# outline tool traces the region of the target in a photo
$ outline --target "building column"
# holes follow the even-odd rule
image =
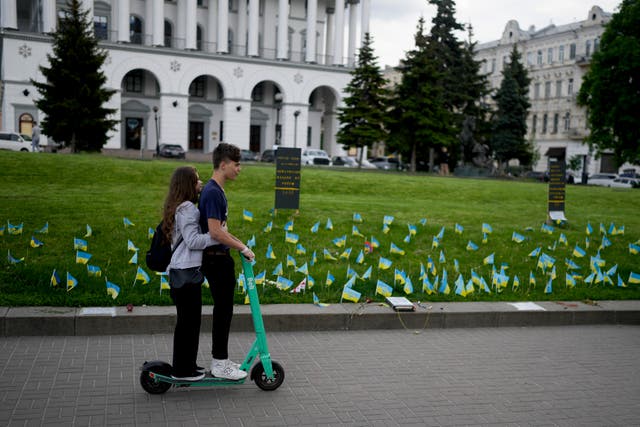
[[[316,36],[317,28],[316,30],[317,14],[317,0],[308,0],[307,7],[306,34],[306,56],[305,61],[312,63],[318,62],[316,60]]]
[[[186,48],[186,20],[187,0],[178,0],[176,8],[176,17],[174,37],[176,41],[173,47],[175,48],[184,49]]]
[[[117,41],[120,42],[130,43],[130,4],[129,0],[119,0],[118,5],[118,20],[117,24],[118,32],[118,37]]]
[[[228,9],[229,5],[228,0],[218,0],[218,9],[217,38],[217,53],[228,53]]]
[[[167,143],[171,143],[180,144],[188,152],[188,142],[187,138],[188,132],[188,108],[189,100],[188,95],[180,95],[174,94],[170,95],[162,94],[160,96],[159,118],[160,136],[160,144]],[[148,123],[147,126],[155,126],[155,123]],[[173,106],[174,101],[177,101],[176,107]]]
[[[248,56],[258,57],[259,33],[259,0],[249,0],[249,22],[248,45]]]
[[[362,3],[361,10],[361,47],[365,38],[365,34],[369,32],[370,10],[370,0],[361,0],[361,5]]]
[[[238,18],[237,33],[235,39],[236,40],[234,44],[237,46],[237,51],[233,52],[243,56],[247,55],[247,0],[240,0],[238,6]]]
[[[217,0],[209,0],[208,15],[207,38],[207,52],[216,52],[217,28]]]
[[[143,23],[143,44],[149,46],[154,46],[154,6],[154,0],[145,0],[145,19]]]
[[[327,18],[326,19],[326,30],[325,53],[325,57],[323,63],[329,65],[333,63],[334,38],[335,34],[334,26],[335,10],[334,8],[327,8],[326,11]]]
[[[196,0],[186,0],[185,21],[185,48],[191,50],[197,50],[197,5]]]
[[[356,52],[355,50],[356,46],[356,34],[358,18],[359,0],[351,0],[349,6],[349,32],[347,62],[348,66],[352,67],[354,65]]]
[[[18,30],[17,21],[17,0],[4,0],[0,2],[0,15],[1,21],[0,26],[4,28],[14,29]]]
[[[343,58],[344,32],[344,0],[336,0],[335,13],[334,43],[333,56],[333,65],[344,65]]]
[[[288,0],[279,0],[278,6],[277,45],[277,59],[284,60],[288,58],[288,23],[289,5]]]
[[[152,32],[153,36],[153,40],[152,44],[155,46],[164,46],[164,0],[153,0],[152,22],[153,28]]]
[[[52,33],[56,31],[57,22],[56,9],[56,0],[44,0],[42,4],[43,33]]]

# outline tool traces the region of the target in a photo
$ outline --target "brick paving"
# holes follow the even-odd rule
[[[147,395],[138,384],[139,367],[144,360],[170,359],[172,338],[170,334],[153,335],[9,337],[0,338],[0,425],[15,426],[58,425],[85,426],[203,426],[220,425],[243,426],[324,425],[367,426],[447,426],[470,425],[503,426],[640,426],[640,371],[637,357],[640,353],[640,327],[624,325],[453,329],[346,331],[312,332],[277,332],[268,334],[272,357],[284,365],[287,379],[277,391],[264,392],[251,383],[233,387],[172,389],[160,396]],[[233,359],[240,360],[253,340],[252,333],[233,333],[229,348]],[[199,360],[202,365],[208,361],[210,335],[202,334]]]

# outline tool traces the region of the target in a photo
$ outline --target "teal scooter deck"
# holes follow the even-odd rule
[[[255,382],[258,387],[268,391],[277,389],[283,382],[285,374],[283,368],[279,363],[272,361],[269,351],[260,306],[252,265],[244,257],[240,255],[245,279],[245,287],[249,300],[256,338],[252,346],[239,369],[247,372],[251,368],[249,378]],[[214,377],[209,372],[204,379],[197,381],[191,381],[177,380],[171,377],[171,365],[162,361],[145,362],[141,368],[140,383],[144,390],[152,394],[160,394],[165,392],[173,386],[178,387],[201,387],[244,384],[246,378],[239,380],[232,380]],[[258,363],[254,364],[257,359]]]

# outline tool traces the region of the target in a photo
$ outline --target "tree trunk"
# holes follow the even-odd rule
[[[412,145],[411,159],[410,164],[410,171],[415,174],[416,170],[417,144],[414,142]]]
[[[361,169],[362,167],[362,162],[365,149],[364,145],[360,150],[360,154],[358,164],[358,169]]]

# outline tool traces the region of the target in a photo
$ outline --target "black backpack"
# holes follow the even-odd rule
[[[158,272],[165,272],[171,260],[171,258],[175,250],[180,244],[182,240],[182,235],[179,239],[175,249],[171,249],[171,242],[167,242],[164,238],[162,230],[162,221],[156,228],[156,229],[152,239],[150,248],[146,254],[146,264],[149,269]]]

